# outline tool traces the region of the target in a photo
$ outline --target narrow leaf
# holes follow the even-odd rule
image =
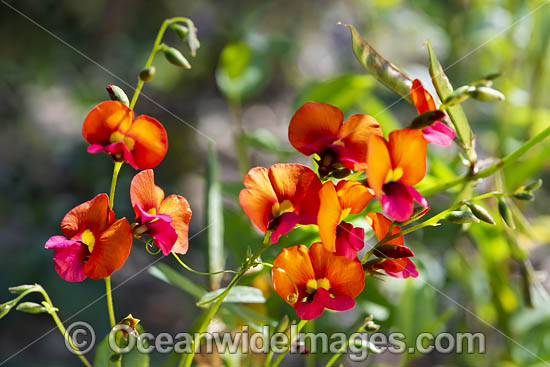
[[[206,291],[201,287],[169,266],[164,264],[158,264],[148,269],[149,274],[156,278],[161,280],[167,283],[175,286],[194,296],[195,298],[199,299]]]
[[[225,298],[223,302],[236,303],[265,303],[265,298],[262,293],[260,289],[252,287],[246,286],[234,286],[229,292]],[[199,305],[206,304],[226,290],[226,288],[221,288],[206,294],[196,303]]]

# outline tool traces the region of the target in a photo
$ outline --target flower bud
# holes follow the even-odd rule
[[[446,109],[446,107],[450,107],[460,103],[464,101],[470,97],[469,93],[476,89],[475,88],[471,86],[465,85],[467,86],[462,86],[454,90],[453,93],[446,98],[443,105]],[[442,109],[444,108],[439,108]]]
[[[16,308],[17,311],[19,311],[32,314],[47,313],[48,309],[42,305],[37,303],[31,302],[21,302]]]
[[[127,96],[123,90],[119,87],[113,84],[111,84],[106,87],[106,89],[111,99],[112,100],[121,102],[127,106],[129,106],[129,100]]]
[[[483,221],[490,224],[495,224],[494,220],[485,208],[479,205],[471,203],[472,202],[467,202],[466,204],[469,208],[473,214],[474,216]]]
[[[189,30],[186,26],[179,24],[173,24],[169,27],[171,27],[180,39],[184,40],[187,38],[189,31]]]
[[[516,228],[515,225],[513,218],[512,213],[509,207],[501,196],[498,200],[498,209],[501,217],[505,223],[509,228],[514,229]]]
[[[416,117],[411,123],[409,127],[412,129],[421,129],[431,125],[435,122],[441,120],[445,117],[445,112],[438,110],[433,111],[428,111]]]
[[[475,87],[473,91],[469,92],[470,96],[478,100],[485,101],[489,101],[498,100],[502,101],[505,100],[505,96],[499,91],[489,87],[485,86],[477,86],[479,87]]]
[[[529,192],[523,191],[519,191],[521,192],[515,192],[512,196],[517,199],[519,200],[532,201],[534,200],[534,195]]]
[[[539,178],[539,179],[527,185],[521,187],[522,191],[532,192],[536,190],[542,186],[543,180]]]
[[[191,69],[191,66],[187,60],[181,53],[181,52],[174,48],[162,44],[161,49],[164,54],[167,61],[168,61],[174,65],[188,69]]]
[[[452,211],[452,212],[448,214],[445,218],[447,220],[452,223],[461,224],[476,222],[479,222],[479,219],[472,214],[472,212],[468,211]]]
[[[150,66],[152,67],[145,68],[140,71],[139,75],[139,79],[145,82],[147,82],[151,80],[154,77],[156,70],[154,66]]]
[[[37,287],[36,285],[19,285],[21,286],[11,287],[9,289],[10,293],[15,294],[21,294],[27,291]]]

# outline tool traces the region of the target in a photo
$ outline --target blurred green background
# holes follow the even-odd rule
[[[8,286],[38,282],[45,287],[64,319],[78,312],[74,319],[92,323],[100,340],[108,331],[105,300],[95,301],[105,293],[103,281],[65,282],[54,271],[51,253],[42,247],[49,236],[60,233],[59,224],[67,210],[109,188],[112,164],[106,155],[89,155],[79,130],[88,110],[108,97],[104,88],[113,82],[132,94],[125,81],[134,86],[162,20],[175,16],[189,16],[198,27],[201,46],[189,72],[178,69],[157,55],[155,80],[147,84],[135,110],[158,118],[168,130],[170,146],[166,159],[155,169],[156,181],[167,193],[183,194],[193,208],[190,251],[183,259],[198,270],[208,269],[208,246],[205,211],[209,139],[216,151],[223,202],[223,240],[225,268],[237,268],[248,247],[256,249],[262,238],[241,211],[236,198],[247,168],[279,162],[310,162],[292,150],[287,139],[288,122],[296,109],[309,99],[339,106],[345,114],[366,113],[376,116],[386,132],[409,123],[416,115],[414,108],[364,73],[352,52],[349,32],[336,22],[355,24],[361,34],[386,58],[429,86],[427,51],[423,41],[430,40],[455,88],[497,70],[503,74],[495,86],[507,96],[506,102],[465,102],[464,107],[477,138],[478,155],[483,159],[504,156],[550,123],[550,5],[542,1],[449,0],[279,1],[103,1],[7,1],[24,16],[0,2],[0,128],[0,232],[2,255],[0,259],[0,301],[9,300]],[[502,184],[508,192],[539,177],[546,181],[533,202],[514,202],[518,231],[506,230],[499,219],[497,225],[473,224],[467,228],[448,223],[413,234],[406,239],[421,273],[417,280],[369,279],[354,311],[326,314],[312,324],[309,330],[350,332],[365,315],[372,313],[384,332],[403,331],[412,341],[420,331],[484,332],[487,340],[487,354],[373,355],[362,365],[541,366],[550,359],[550,281],[547,274],[550,267],[550,144],[546,140],[501,174]],[[146,267],[156,260],[136,241],[126,265],[113,276],[115,307],[118,318],[132,313],[150,333],[188,331],[199,313],[193,296],[152,277]],[[11,313],[0,321],[0,363],[29,346],[2,366],[73,366],[78,360],[67,352],[57,330],[34,342],[54,326],[49,316]],[[424,185],[452,178],[464,171],[456,149],[430,146],[429,169]],[[295,312],[274,293],[266,270],[243,281],[263,289],[267,304],[252,307],[255,312],[277,320],[285,314],[295,318]],[[493,190],[498,183],[493,176],[472,187],[457,188],[457,195],[441,193],[428,198],[434,213],[444,209],[459,195],[463,198]],[[117,216],[133,217],[129,199],[129,183],[135,171],[125,164],[119,180],[115,206]],[[295,231],[265,254],[263,260],[272,261],[282,246],[314,242],[314,235],[307,229]],[[168,258],[161,262],[208,289],[210,279],[189,273]],[[320,365],[328,356],[307,357],[291,356],[284,365]],[[169,31],[164,42],[182,48],[184,43]],[[230,312],[220,314],[229,329],[237,322]],[[161,365],[167,356],[152,355],[152,365]],[[223,363],[216,357],[198,363],[216,366]],[[496,214],[496,203],[488,199],[486,207]],[[240,365],[238,361],[225,360],[226,365]],[[259,362],[247,356],[251,366]]]

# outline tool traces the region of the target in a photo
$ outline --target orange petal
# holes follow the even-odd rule
[[[366,162],[367,158],[367,146],[368,137],[373,134],[379,136],[383,136],[382,130],[379,124],[374,117],[364,114],[357,114],[349,117],[346,121],[340,128],[338,134],[338,138],[343,142],[345,146],[353,152],[355,158],[361,163]]]
[[[427,143],[424,138],[421,130],[413,129],[401,129],[390,132],[389,139],[389,147],[393,169],[400,168],[403,170],[403,174],[399,181],[404,184],[412,187],[422,180],[425,175],[426,169],[426,151]]]
[[[435,102],[434,102],[433,98],[430,93],[426,91],[419,80],[415,79],[412,84],[411,91],[411,98],[416,107],[419,114],[422,114],[426,112],[436,110]]]
[[[239,197],[239,202],[243,210],[255,226],[265,234],[269,222],[272,218],[272,207],[278,200],[268,176],[268,170],[263,167],[257,167],[250,170],[244,179],[244,183],[245,189],[241,190]]]
[[[132,124],[126,135],[135,141],[134,149],[131,149],[135,164],[140,169],[153,168],[161,162],[166,154],[168,147],[168,140],[166,131],[161,123],[152,117],[142,115],[137,117]]]
[[[326,181],[319,192],[320,202],[318,217],[319,236],[320,236],[322,242],[328,251],[333,252],[337,249],[335,244],[337,227],[340,223],[342,214],[342,209],[339,202],[337,193],[333,183],[330,181]]]
[[[105,101],[93,108],[88,114],[84,121],[82,129],[82,134],[87,143],[104,145],[109,143],[111,135],[116,130],[123,132],[130,127],[133,117],[133,112],[127,106],[120,102],[116,101]]]
[[[392,166],[386,140],[382,137],[377,135],[370,135],[368,142],[369,150],[368,148],[367,165],[367,178],[369,187],[373,189],[377,197],[380,198],[382,193],[382,188],[385,182],[386,177]]]
[[[140,215],[139,210],[135,207],[139,204],[142,209],[148,213],[151,209],[155,209],[155,214],[159,211],[159,208],[164,197],[164,191],[154,183],[154,172],[150,169],[142,171],[135,175],[131,182],[130,191],[130,195],[132,206],[136,214],[136,217]]]
[[[114,220],[114,212],[110,209],[108,204],[109,200],[107,195],[103,193],[98,195],[91,200],[83,203],[72,209],[66,214],[61,223],[61,228],[63,233],[67,238],[72,239],[88,229],[96,235],[104,231]]]
[[[312,143],[321,138],[328,137],[334,137],[336,139],[340,126],[343,120],[343,114],[338,108],[328,104],[315,102],[307,102],[296,111],[290,122],[288,135],[291,145],[303,154],[310,155],[315,152],[304,146]]]
[[[119,269],[125,262],[130,252],[132,241],[132,234],[127,220],[124,218],[116,221],[105,231],[96,240],[94,247],[89,259],[84,266],[84,273],[91,278],[96,279],[104,278],[111,275],[115,271]]]
[[[310,259],[308,247],[301,245],[297,245],[288,248],[284,248],[273,262],[274,267],[272,271],[272,278],[275,291],[286,301],[290,304],[287,297],[291,294],[295,294],[296,291],[294,285],[299,289],[298,302],[290,305],[296,306],[299,302],[306,295],[305,288],[308,280],[312,279],[316,279],[312,264]]]
[[[338,183],[336,187],[339,202],[342,209],[351,209],[350,214],[357,214],[361,212],[374,196],[373,191],[359,182],[353,181],[347,181],[343,180]]]
[[[177,195],[170,195],[160,205],[159,213],[164,214],[169,214],[172,218],[172,224],[176,230],[178,238],[171,251],[180,254],[185,254],[188,249],[188,235],[189,223],[191,219],[192,213],[189,203],[184,197]]]
[[[364,287],[365,277],[362,265],[357,259],[351,260],[344,256],[337,256],[329,251],[320,243],[314,243],[309,250],[309,254],[313,268],[315,273],[316,279],[327,278],[330,283],[330,293],[335,292],[339,295],[343,295],[354,298],[360,294]]]
[[[369,212],[365,218],[372,228],[376,236],[379,241],[383,239],[387,234],[391,225],[392,221],[380,213]],[[404,237],[400,236],[387,242],[386,244],[404,246]],[[396,234],[402,231],[399,226],[394,226],[392,230],[392,235]]]
[[[298,209],[303,199],[309,192],[312,184],[315,185],[315,182],[319,182],[317,175],[307,166],[300,164],[275,164],[269,168],[268,175],[270,182],[279,202],[281,203],[285,200],[291,201],[295,208]]]

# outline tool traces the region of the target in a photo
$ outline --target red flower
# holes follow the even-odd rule
[[[117,101],[105,101],[93,108],[85,119],[82,130],[83,137],[89,143],[88,152],[93,153],[104,151],[108,153],[117,161],[126,161],[136,169],[153,168],[161,162],[167,152],[168,142],[166,131],[160,122],[149,116],[141,115],[134,119],[134,112],[122,103]]]
[[[387,242],[375,251],[375,255],[382,258],[369,270],[383,269],[389,275],[399,278],[417,277],[418,273],[414,264],[409,258],[414,256],[413,252],[404,245],[404,237],[400,236]],[[365,219],[373,229],[374,233],[380,242],[388,233],[392,221],[380,213],[368,213]],[[395,235],[401,232],[400,226],[393,226],[391,235]]]
[[[273,263],[272,278],[275,290],[285,301],[296,308],[297,316],[304,320],[311,320],[321,315],[326,308],[338,311],[344,311],[353,308],[355,304],[354,298],[360,294],[364,287],[364,272],[361,264],[357,259],[351,260],[343,256],[339,256],[327,251],[322,243],[315,243],[309,249],[303,245],[298,245],[283,249]]]
[[[149,169],[136,174],[132,180],[130,191],[131,200],[139,227],[134,228],[134,233],[141,234],[145,234],[153,237],[155,245],[161,249],[165,256],[173,252],[181,254],[185,254],[188,249],[188,227],[192,214],[189,204],[184,197],[177,195],[171,195],[164,199],[164,191],[159,187],[154,184],[154,171]]]
[[[422,129],[423,137],[430,143],[443,146],[447,146],[451,144],[455,134],[454,130],[441,121],[436,121],[435,123]],[[430,93],[426,91],[419,80],[415,79],[413,82],[411,89],[411,97],[416,107],[419,114],[420,115],[427,112],[436,110],[435,103]]]
[[[369,135],[377,135],[382,136],[382,131],[380,125],[372,116],[361,114],[350,116],[344,124],[343,113],[336,107],[324,103],[308,102],[297,110],[290,122],[288,135],[291,145],[302,153],[308,156],[317,153],[320,158],[320,172],[323,177],[331,170],[334,164],[339,164],[349,169],[358,169],[357,167],[366,162],[367,152],[367,147],[366,143]]]
[[[321,187],[321,182],[315,173],[309,168],[300,164],[275,164],[268,169],[261,167],[254,168],[249,171],[244,180],[245,189],[241,190],[239,197],[240,205],[253,224],[265,234],[268,229],[273,231],[271,235],[271,243],[277,243],[280,236],[289,232],[298,224],[316,224],[319,205],[318,191]]]
[[[93,199],[77,206],[67,213],[60,224],[64,236],[53,236],[45,243],[45,249],[54,249],[54,259],[55,269],[62,278],[68,281],[81,281],[88,277],[95,279],[104,278],[109,276],[123,265],[129,255],[132,242],[131,230],[126,218],[114,220],[114,212],[108,207],[108,195],[100,194]]]

